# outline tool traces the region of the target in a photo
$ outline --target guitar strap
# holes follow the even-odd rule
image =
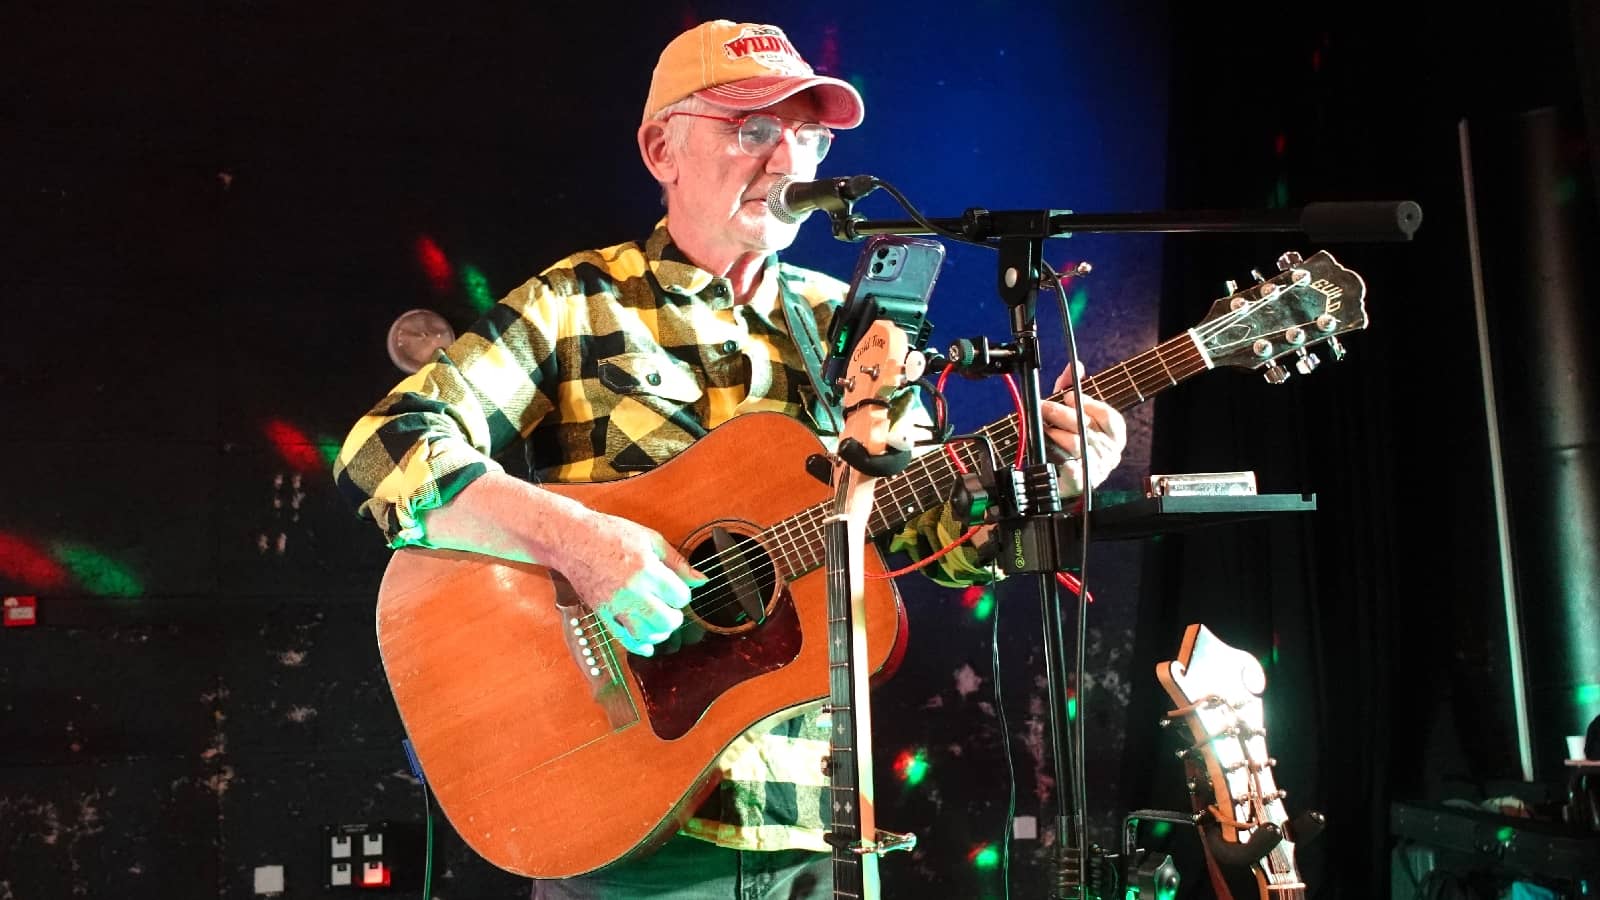
[[[788,286],[787,279],[779,275],[779,289],[788,330],[806,367],[810,385],[801,387],[800,394],[813,428],[820,434],[836,436],[842,431],[842,418],[840,410],[827,400],[828,392],[823,389],[824,342],[817,330],[815,318],[807,303]]]

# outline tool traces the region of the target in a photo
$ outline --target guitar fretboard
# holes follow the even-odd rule
[[[962,470],[951,457],[952,452],[966,471],[978,471],[980,450],[970,442],[962,442],[945,451],[920,455],[901,474],[880,480],[868,530],[875,536],[895,531],[923,511],[947,502]],[[1084,393],[1120,410],[1127,409],[1211,367],[1192,331],[1168,340],[1147,351],[1083,380]],[[828,513],[828,504],[818,504],[777,523],[760,535],[760,541],[772,554],[777,568],[790,581],[822,565],[826,555],[821,526]],[[1018,418],[1013,414],[980,429],[993,445],[1002,464],[1016,455],[1019,439]],[[1059,401],[1065,396],[1065,391],[1048,398]]]
[[[850,550],[848,522],[840,518],[827,523],[823,531],[829,558],[840,562],[828,570],[829,703],[830,713],[829,788],[830,832],[836,842],[852,843],[861,839],[860,780],[856,757],[855,701],[851,665],[852,629],[850,574],[846,563]],[[860,897],[864,891],[860,857],[837,843],[833,851],[834,897]]]

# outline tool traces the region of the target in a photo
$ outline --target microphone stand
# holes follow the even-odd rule
[[[1043,272],[1043,240],[1090,232],[1304,232],[1314,241],[1408,241],[1421,222],[1421,207],[1413,201],[1336,202],[1314,203],[1297,210],[1221,211],[1079,214],[1061,210],[993,211],[971,207],[959,218],[871,221],[852,213],[853,202],[883,183],[873,179],[867,191],[841,192],[839,203],[827,205],[835,238],[857,242],[873,234],[940,235],[995,246],[999,254],[997,288],[1008,309],[1015,344],[985,362],[985,373],[1009,372],[1018,379],[1023,408],[1018,427],[1026,451],[1022,471],[996,475],[1000,505],[1000,563],[1007,572],[1035,572],[1043,618],[1042,631],[1048,694],[1047,711],[1056,784],[1072,793],[1071,815],[1063,802],[1057,817],[1062,851],[1055,880],[1058,899],[1091,900],[1089,867],[1084,769],[1084,717],[1082,697],[1074,716],[1071,754],[1062,739],[1059,717],[1070,691],[1065,679],[1064,633],[1055,573],[1074,560],[1082,567],[1085,560],[1058,541],[1062,514],[1054,467],[1047,460],[1042,423],[1036,305]],[[1077,684],[1082,687],[1086,612],[1085,581],[1078,603]],[[1091,501],[1088,461],[1083,459],[1082,551],[1088,552]]]

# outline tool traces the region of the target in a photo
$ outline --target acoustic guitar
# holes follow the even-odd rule
[[[695,591],[685,619],[705,635],[672,655],[627,656],[559,574],[543,567],[453,551],[406,548],[392,555],[377,603],[377,637],[385,674],[410,741],[444,813],[465,842],[490,863],[514,873],[541,878],[573,877],[650,848],[672,834],[704,798],[716,759],[742,733],[820,703],[829,692],[823,526],[829,510],[829,476],[808,471],[808,462],[826,455],[822,444],[802,423],[779,414],[757,413],[734,418],[658,469],[622,481],[547,486],[598,511],[635,520],[658,531],[712,580]],[[1122,410],[1203,372],[1222,367],[1263,370],[1271,382],[1314,368],[1320,344],[1342,357],[1338,335],[1367,327],[1364,281],[1323,250],[1307,258],[1285,253],[1274,275],[1216,301],[1198,326],[1083,381],[1084,392]],[[891,534],[921,512],[947,502],[961,475],[951,457],[941,452],[920,455],[900,474],[878,480],[868,534]],[[905,613],[891,581],[878,578],[865,585],[867,663],[881,678],[893,670],[906,634]],[[1005,459],[1017,451],[1017,420],[1013,415],[983,429]],[[953,451],[970,471],[977,468],[976,451],[964,446]],[[863,558],[868,573],[885,570],[875,551]]]
[[[1195,743],[1182,754],[1213,892],[1220,900],[1235,900],[1235,873],[1249,872],[1259,900],[1305,900],[1306,885],[1297,865],[1296,844],[1312,840],[1324,825],[1320,813],[1307,813],[1291,822],[1284,803],[1286,792],[1277,787],[1273,773],[1277,761],[1268,754],[1264,706],[1265,674],[1261,663],[1248,653],[1229,646],[1200,623],[1187,627],[1177,658],[1157,665],[1157,676],[1176,706],[1162,724],[1185,722]]]

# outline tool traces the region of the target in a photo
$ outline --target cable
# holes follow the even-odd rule
[[[871,579],[880,579],[896,577],[916,571],[926,566],[952,551],[963,543],[968,541],[984,526],[978,525],[970,526],[967,531],[941,549],[919,561],[897,570],[880,573],[866,572],[865,577]]]
[[[999,649],[999,624],[1000,612],[1004,604],[996,604],[992,626],[991,643],[992,667],[995,696],[1008,774],[1009,788],[1007,814],[1003,828],[1002,841],[1002,880],[1003,896],[1009,900],[1010,876],[1009,866],[1012,831],[1015,820],[1017,789],[1016,775],[1001,683],[1001,659]]]
[[[880,180],[877,185],[897,201],[906,211],[913,221],[930,232],[959,242],[996,249],[996,245],[987,241],[970,238],[963,234],[932,223],[894,186]]]
[[[1053,286],[1059,304],[1064,338],[1068,353],[1069,388],[1073,394],[1078,427],[1078,456],[1082,481],[1080,493],[1081,526],[1077,602],[1076,642],[1073,673],[1074,693],[1077,701],[1075,715],[1071,717],[1071,742],[1073,746],[1073,813],[1079,831],[1077,867],[1081,877],[1086,875],[1088,867],[1086,753],[1086,663],[1088,592],[1087,566],[1090,540],[1090,513],[1092,509],[1092,487],[1087,431],[1083,408],[1082,380],[1078,367],[1079,356],[1067,298],[1061,276],[1048,263],[1041,260],[1041,265]],[[1058,647],[1060,637],[1058,617]]]
[[[429,790],[426,780],[421,783],[423,794],[425,817],[425,861],[422,896],[423,900],[431,900],[431,877],[433,846],[433,822],[429,800]]]

